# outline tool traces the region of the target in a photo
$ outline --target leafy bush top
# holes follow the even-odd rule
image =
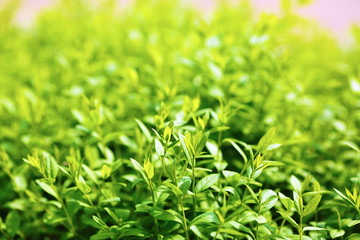
[[[359,239],[358,231],[360,222],[359,165],[360,82],[360,29],[354,26],[355,45],[349,51],[342,48],[325,32],[293,14],[290,7],[285,4],[281,16],[263,14],[259,18],[252,16],[248,1],[233,5],[221,4],[209,17],[202,17],[199,12],[175,1],[135,1],[125,9],[118,9],[114,1],[106,1],[95,8],[85,1],[63,0],[55,8],[45,11],[31,29],[20,29],[11,24],[17,1],[9,1],[0,13],[0,239],[210,239]]]

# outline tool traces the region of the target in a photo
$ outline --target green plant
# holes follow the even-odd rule
[[[253,15],[249,1],[242,1],[233,5],[223,2],[207,17],[179,1],[135,1],[124,9],[117,8],[115,1],[107,0],[93,7],[83,0],[62,0],[54,8],[43,11],[30,29],[22,29],[12,23],[18,2],[8,0],[0,12],[0,192],[0,239],[154,239],[158,240],[203,239],[358,239],[360,197],[359,192],[359,96],[360,88],[359,55],[359,27],[353,27],[356,44],[346,51],[327,33],[294,13],[293,9],[308,1],[283,1],[283,13],[278,16],[263,14],[259,17]]]

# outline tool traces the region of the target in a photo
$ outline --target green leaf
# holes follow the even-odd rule
[[[115,213],[110,209],[106,207],[104,208],[105,210],[109,215],[115,222],[115,223],[119,223],[119,219]]]
[[[303,231],[327,231],[327,229],[318,227],[314,227],[310,226],[309,227],[305,227],[304,226]]]
[[[191,229],[193,233],[199,238],[203,240],[208,240],[208,239],[199,229],[196,225],[191,225],[190,227],[190,231]]]
[[[278,199],[277,194],[272,190],[266,189],[268,190],[263,190],[261,193],[261,203],[262,211],[264,212],[272,208],[276,203]]]
[[[344,230],[333,229],[331,230],[330,231],[330,235],[332,239],[334,239],[342,236],[346,233],[345,232]]]
[[[360,224],[360,220],[353,220],[351,221],[346,224],[348,227],[352,227],[356,225]]]
[[[93,219],[97,224],[100,228],[107,229],[109,228],[103,220],[98,217],[93,215],[92,217]]]
[[[335,192],[344,200],[349,202],[350,204],[354,205],[352,201],[338,190],[334,188]]]
[[[132,239],[149,239],[152,234],[146,231],[140,229],[134,228],[128,228],[120,235],[119,239],[129,239],[128,236],[134,236],[137,238],[129,238]]]
[[[302,198],[296,193],[298,192],[293,191],[293,196],[295,208],[298,213],[301,214],[303,213],[303,205]]]
[[[9,212],[5,220],[5,227],[7,232],[10,237],[14,237],[17,233],[20,227],[20,218],[19,214],[15,211],[10,211],[12,212]]]
[[[145,173],[143,168],[136,160],[131,158],[132,165],[134,166],[135,170],[137,170],[142,176],[145,181],[149,184],[148,180],[147,179],[146,173]]]
[[[307,204],[303,212],[303,216],[306,216],[316,210],[317,207],[320,202],[320,201],[322,197],[321,195],[317,195],[311,199]]]
[[[138,119],[135,119],[135,120],[144,134],[146,138],[149,141],[147,142],[151,142],[152,138],[150,133],[146,126]]]
[[[360,153],[360,149],[357,145],[352,142],[348,141],[342,141],[339,143],[346,145],[354,150],[359,153]]]
[[[116,203],[121,201],[122,200],[118,197],[112,197],[114,198],[110,198],[103,200],[100,201],[101,204],[112,203]]]
[[[55,191],[49,184],[45,182],[41,179],[37,180],[34,181],[46,192],[56,198],[58,198],[58,197]]]
[[[43,153],[43,157],[45,158],[46,168],[45,175],[49,178],[56,178],[58,173],[58,165],[54,158],[50,156],[51,155],[47,153]]]
[[[279,193],[279,197],[281,202],[288,211],[292,209],[294,206],[294,202],[292,200],[281,193]]]
[[[115,212],[119,218],[120,218],[124,221],[128,219],[131,213],[131,211],[127,209],[116,209]]]
[[[225,233],[229,235],[236,236],[241,237],[239,236],[245,237],[246,235],[236,230],[228,228],[221,228],[220,231],[220,233]]]
[[[276,129],[274,128],[270,128],[267,132],[260,140],[258,144],[258,152],[264,152],[268,146],[272,143],[273,139],[274,138],[276,133]]]
[[[102,232],[91,236],[90,239],[91,240],[99,240],[108,239],[114,236],[114,233],[108,232]]]
[[[169,182],[166,181],[162,183],[169,188],[177,197],[181,197],[184,193],[177,187],[173,184]]]
[[[192,155],[190,153],[186,144],[185,137],[181,134],[179,132],[179,137],[180,143],[185,154],[185,156],[191,166],[192,166]]]
[[[293,175],[290,178],[290,182],[294,190],[298,193],[302,192],[301,191],[301,187],[302,185],[300,181]]]
[[[85,181],[82,176],[79,176],[79,178],[77,182],[77,186],[81,192],[82,192],[86,194],[91,192],[91,187],[87,185]]]
[[[98,180],[97,177],[92,169],[91,169],[87,166],[88,165],[82,164],[82,168],[84,169],[86,173],[89,177],[91,180],[95,182],[95,184],[98,184]]]
[[[359,240],[360,238],[360,234],[358,233],[354,233],[350,235],[347,239],[348,240]],[[342,229],[341,231],[343,231]]]
[[[207,189],[215,184],[220,178],[220,174],[211,174],[203,178],[196,184],[195,191],[197,193],[201,192]]]
[[[216,214],[212,212],[207,212],[198,216],[191,221],[191,225],[195,225],[204,224],[213,223],[220,224],[220,222]]]
[[[106,179],[110,177],[111,173],[111,169],[108,165],[104,164],[101,169],[101,175],[103,179]]]
[[[226,139],[226,141],[230,142],[232,146],[236,149],[239,154],[240,154],[244,161],[244,165],[245,164],[249,161],[248,160],[246,155],[240,147],[234,142],[230,139]]]
[[[296,220],[293,220],[290,216],[283,212],[279,212],[280,215],[285,219],[292,225],[297,229],[299,230],[300,227],[299,226],[295,221]]]
[[[158,209],[154,209],[151,214],[153,217],[159,220],[168,221],[173,221],[177,222],[181,224],[183,224],[183,223],[180,218],[177,217],[174,213],[169,211],[169,210]]]
[[[14,183],[16,191],[25,191],[27,188],[27,182],[26,178],[22,175],[17,175],[15,176],[14,177]]]
[[[202,132],[197,133],[202,135],[199,136],[201,136],[200,141],[197,143],[195,152],[197,157],[201,152],[204,148],[207,142],[209,135],[209,133],[202,134]]]
[[[72,179],[72,177],[68,171],[64,168],[60,166],[57,167],[70,179]]]
[[[256,202],[257,203],[259,203],[259,201],[255,193],[249,185],[246,185],[246,186],[252,197]]]
[[[253,238],[254,240],[255,238],[255,236],[251,230],[247,227],[242,224],[239,223],[235,221],[229,221],[231,222],[227,222],[235,228],[239,230],[240,231],[250,234]]]
[[[301,190],[301,192],[304,192],[308,187],[311,181],[312,177],[309,173],[302,183]]]
[[[190,177],[184,177],[179,181],[178,186],[178,188],[183,192],[181,193],[186,194],[189,189],[191,185],[191,181],[192,182]]]
[[[160,157],[164,156],[164,148],[163,146],[157,138],[155,140],[155,149],[158,156]]]
[[[148,158],[147,160],[145,160],[144,164],[144,168],[143,168],[146,174],[148,179],[152,179],[154,176],[154,168],[152,164],[149,160]]]

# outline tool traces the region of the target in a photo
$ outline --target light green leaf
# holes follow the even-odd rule
[[[322,197],[321,195],[317,195],[311,199],[307,204],[305,207],[304,212],[303,210],[303,215],[306,216],[316,210],[317,207],[320,202],[320,201]]]
[[[162,183],[169,188],[177,197],[181,197],[184,193],[177,187],[173,184],[169,182],[166,181]]]
[[[297,229],[299,230],[299,225],[294,221],[296,220],[293,220],[290,216],[283,212],[279,212],[280,215],[285,219],[292,225]]]
[[[106,207],[104,208],[105,210],[109,215],[115,222],[115,223],[119,223],[119,219],[115,213],[110,209]]]
[[[185,136],[183,136],[183,135],[179,133],[179,137],[180,143],[185,154],[185,156],[191,166],[192,166],[192,155],[191,155],[189,150],[188,149],[187,144],[186,146]]]
[[[203,178],[196,184],[195,191],[196,193],[201,192],[207,189],[215,184],[220,178],[220,174],[211,174]]]
[[[146,173],[145,173],[143,168],[136,160],[131,158],[131,161],[135,169],[136,170],[140,173],[145,181],[149,184],[147,178]]]
[[[208,239],[199,229],[196,225],[191,225],[190,227],[190,231],[191,229],[193,233],[198,237],[203,240],[208,240]]]
[[[333,229],[331,230],[330,231],[330,235],[332,239],[334,239],[342,236],[346,233],[345,232],[344,230]]]
[[[106,199],[100,201],[101,204],[112,203],[119,202],[122,200],[118,197],[115,197]]]
[[[179,181],[178,186],[178,188],[183,192],[181,193],[186,194],[189,189],[191,185],[191,181],[192,182],[190,177],[184,177]]]
[[[159,220],[168,221],[173,221],[177,222],[181,224],[183,224],[183,223],[180,218],[178,218],[175,214],[170,212],[167,210],[160,209],[156,209],[152,211],[151,215],[155,218]]]
[[[239,230],[240,231],[250,234],[253,238],[254,240],[255,238],[255,236],[251,230],[247,227],[242,224],[239,223],[235,221],[229,221],[231,222],[227,222],[235,228]]]
[[[22,175],[16,175],[14,178],[14,183],[16,191],[22,191],[26,190],[27,186],[27,182],[26,178]]]
[[[230,139],[226,139],[226,141],[228,141],[235,149],[241,156],[243,158],[245,165],[248,161],[247,157],[246,155],[242,149],[233,141]]]
[[[310,226],[309,227],[305,227],[304,226],[303,231],[327,231],[327,229],[322,228],[318,227],[314,227]]]
[[[348,141],[341,141],[340,143],[344,145],[346,145],[354,150],[359,153],[360,153],[360,149],[357,145],[352,142]]]
[[[195,152],[197,157],[201,152],[204,148],[207,142],[209,135],[209,133],[202,134],[204,133],[200,132],[199,132],[197,136],[197,137],[201,136],[200,139],[201,140],[197,143]]]
[[[106,179],[110,177],[111,173],[111,169],[108,165],[104,164],[101,169],[101,175],[103,179]]]
[[[249,185],[246,185],[246,186],[252,197],[256,202],[256,203],[260,203],[259,202],[258,198],[255,193]]]
[[[87,165],[83,164],[82,163],[82,167],[90,178],[91,180],[95,182],[95,184],[98,184],[98,181],[96,176],[93,170],[88,167]]]
[[[303,205],[302,198],[296,193],[298,192],[293,191],[293,195],[294,203],[296,211],[300,214],[302,214],[303,210]]]
[[[42,180],[35,180],[36,183],[46,192],[56,198],[58,198],[57,194],[56,193],[52,187],[47,183],[46,183]]]
[[[191,225],[207,224],[212,223],[220,224],[220,222],[216,214],[212,212],[207,212],[198,216],[191,221]]]
[[[149,142],[151,142],[152,138],[150,133],[146,126],[138,119],[135,119],[135,120],[144,134],[146,138]]]
[[[266,189],[261,192],[261,208],[263,212],[264,212],[272,208],[276,203],[278,199],[277,194],[272,190]]]
[[[260,140],[258,144],[258,152],[262,152],[268,148],[272,142],[276,134],[276,129],[274,128],[270,128],[266,133]]]
[[[109,228],[103,220],[98,217],[93,215],[92,217],[95,222],[97,223],[100,228],[107,229]]]
[[[292,209],[294,206],[294,202],[292,200],[281,193],[279,193],[279,197],[281,202],[288,211]]]
[[[240,236],[245,237],[246,235],[236,230],[228,228],[221,228],[220,231],[220,233],[223,233],[234,236]]]
[[[86,194],[91,192],[91,187],[87,185],[85,181],[82,176],[79,176],[79,178],[77,182],[77,186],[79,189],[81,191]]]
[[[301,191],[301,187],[302,185],[300,181],[293,175],[290,178],[290,182],[294,190],[298,193],[302,192]]]

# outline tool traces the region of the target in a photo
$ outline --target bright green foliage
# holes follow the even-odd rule
[[[360,213],[359,165],[360,123],[360,29],[353,27],[356,44],[348,51],[338,46],[329,35],[292,13],[292,9],[310,1],[282,1],[283,12],[279,17],[264,14],[254,17],[247,1],[227,6],[225,0],[207,17],[177,1],[133,1],[125,10],[116,6],[115,1],[105,0],[93,7],[85,0],[62,0],[57,6],[42,13],[32,28],[24,29],[13,26],[12,20],[18,1],[8,0],[0,15],[0,239],[152,239],[175,240],[188,239],[359,239]]]

